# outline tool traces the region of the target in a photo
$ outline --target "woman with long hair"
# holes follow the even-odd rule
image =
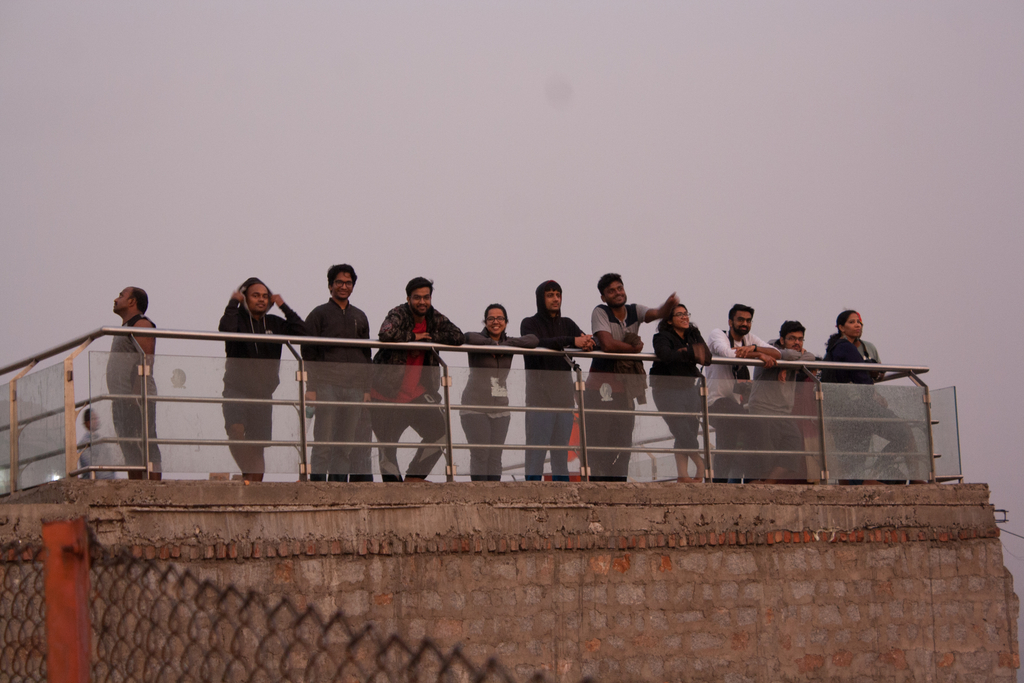
[[[710,361],[711,353],[698,328],[691,324],[688,309],[680,304],[674,308],[671,316],[660,321],[653,343],[657,359],[652,365],[650,373],[653,398],[659,412],[674,412],[699,413],[701,408],[699,378],[701,374],[697,366],[706,364]],[[675,454],[678,482],[701,482],[705,475],[705,465],[697,450],[698,416],[692,415],[663,416],[675,440],[674,449],[687,449]],[[689,477],[689,463],[692,459],[696,466],[696,478]]]
[[[913,457],[879,457],[883,454],[910,453],[916,450],[916,441],[910,428],[890,409],[885,399],[874,390],[872,373],[867,368],[872,361],[863,356],[857,346],[863,327],[861,316],[856,310],[844,310],[836,318],[836,331],[827,340],[824,361],[857,364],[857,369],[844,370],[823,369],[821,377],[822,383],[864,385],[862,389],[851,387],[844,390],[826,391],[825,411],[827,417],[860,418],[852,421],[833,421],[828,430],[834,443],[834,447],[841,455],[837,477],[850,483],[861,483],[866,479],[873,483],[888,482],[895,483],[926,478],[927,474],[920,470],[921,459]],[[870,453],[872,438],[875,434],[887,442],[879,455]]]

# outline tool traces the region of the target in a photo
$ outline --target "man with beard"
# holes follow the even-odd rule
[[[620,415],[606,414],[587,423],[587,446],[622,447],[616,451],[590,451],[589,458],[593,473],[591,481],[626,481],[631,453],[633,431],[636,417],[633,411],[637,402],[646,403],[646,379],[641,361],[618,361],[606,358],[594,358],[586,384],[586,407],[626,411]],[[597,285],[603,304],[596,306],[592,314],[593,335],[601,351],[608,353],[640,353],[644,346],[638,335],[640,325],[668,317],[680,302],[674,292],[657,310],[638,304],[628,304],[621,275],[608,272],[600,278]]]
[[[744,420],[729,416],[746,414],[746,403],[751,389],[749,368],[744,365],[712,365],[705,366],[705,375],[707,380],[709,412],[716,415],[710,420],[716,434],[716,450],[727,451],[749,450],[752,446],[749,431]],[[762,360],[767,368],[774,367],[775,361],[781,358],[781,352],[750,332],[754,311],[752,307],[736,303],[729,311],[729,330],[714,329],[709,335],[707,341],[713,357],[749,359]],[[734,451],[715,456],[713,461],[714,481],[721,482],[732,480],[737,481],[743,476],[743,462]]]
[[[407,428],[411,427],[422,437],[422,444],[409,466],[406,480],[425,480],[443,451],[440,442],[445,437],[446,424],[440,407],[441,399],[439,393],[440,375],[436,353],[428,351],[403,351],[382,348],[373,359],[375,365],[371,397],[376,402],[437,406],[432,409],[374,409],[371,418],[373,431],[380,442],[397,442]],[[379,330],[378,339],[383,342],[431,342],[456,346],[464,344],[464,336],[461,330],[432,306],[433,281],[417,276],[406,285],[407,302],[390,310]],[[379,446],[380,466],[383,481],[402,481],[397,460],[397,448],[393,446]]]
[[[800,369],[785,369],[777,366],[772,368],[758,367],[754,369],[754,382],[748,406],[749,414],[769,416],[764,419],[754,420],[751,431],[753,444],[756,450],[773,452],[758,469],[771,481],[788,480],[805,482],[809,473],[805,462],[800,459],[778,455],[787,452],[804,452],[804,438],[797,421],[778,418],[792,415],[798,386],[805,391],[813,388],[813,384],[802,384],[809,379]],[[778,338],[770,343],[781,353],[781,360],[811,362],[815,360],[814,354],[804,349],[805,327],[798,321],[784,321],[780,329]]]
[[[146,392],[149,397],[156,396],[156,385],[151,373],[155,344],[155,337],[118,336],[113,339],[106,371],[108,392],[115,395],[134,395],[140,398],[112,398],[112,416],[115,432],[119,439],[128,439],[119,442],[127,466],[144,467],[147,461],[140,441],[144,421],[149,439],[156,438],[155,419],[155,403],[147,399],[145,406],[146,417],[143,419],[142,382],[139,367],[139,353],[135,341],[145,356],[145,371]],[[123,327],[154,328],[153,322],[145,316],[148,306],[148,295],[139,287],[125,287],[114,301],[113,312],[121,317]],[[150,468],[148,479],[161,480],[161,453],[158,445],[151,443],[148,448]],[[147,479],[147,473],[137,470],[128,472],[129,479]]]
[[[223,397],[228,400],[223,403],[226,433],[231,441],[229,450],[240,468],[245,481],[262,481],[265,469],[264,454],[265,445],[246,444],[245,441],[270,441],[272,437],[272,404],[246,402],[251,399],[270,400],[278,385],[282,343],[225,341],[226,357]],[[305,335],[305,323],[284,301],[280,294],[271,294],[267,286],[258,278],[250,277],[233,293],[217,328],[222,332],[268,335],[274,334],[296,336]],[[276,304],[285,314],[285,319],[267,312]]]

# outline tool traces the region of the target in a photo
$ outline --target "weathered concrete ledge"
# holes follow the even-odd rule
[[[211,548],[234,546],[233,554],[251,555],[253,544],[297,548],[293,554],[333,543],[338,552],[358,552],[364,544],[391,552],[453,552],[504,548],[584,548],[772,544],[776,542],[916,541],[998,536],[987,485],[859,486],[811,486],[644,484],[476,483],[443,485],[420,483],[401,484],[265,483],[170,481],[161,483],[122,481],[60,481],[8,497],[0,505],[0,541],[39,538],[42,520],[86,516],[103,545],[165,547]]]
[[[1016,629],[1018,606],[985,485],[837,486],[566,484],[548,483],[382,484],[72,481],[49,484],[0,501],[0,541],[38,542],[44,520],[85,516],[100,543],[143,559],[172,561],[198,578],[347,615],[414,642],[428,635],[447,648],[459,643],[477,663],[493,655],[524,679],[541,669],[568,683],[593,675],[601,680],[763,683],[778,681],[1013,681],[1019,664]]]

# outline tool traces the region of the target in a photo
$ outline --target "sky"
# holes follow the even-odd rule
[[[435,279],[434,305],[464,329],[480,329],[485,305],[501,301],[516,321],[535,312],[534,288],[553,278],[564,286],[564,312],[587,329],[600,274],[619,272],[631,301],[655,306],[675,290],[704,331],[723,326],[733,302],[755,306],[754,333],[769,340],[785,318],[805,323],[809,348],[820,355],[839,311],[856,307],[884,362],[927,366],[930,387],[957,386],[964,478],[991,485],[993,505],[1010,510],[1006,529],[1023,535],[1020,394],[1024,373],[1014,350],[1024,337],[1020,230],[1024,221],[1024,4],[1017,2],[446,2],[37,2],[0,0],[0,226],[5,264],[0,271],[0,366],[120,319],[111,313],[112,299],[128,284],[150,293],[150,316],[161,328],[214,330],[232,289],[249,276],[259,276],[301,314],[327,300],[326,271],[332,263],[349,262],[359,274],[352,300],[377,327],[414,275]],[[1024,540],[1003,535],[1007,567],[1024,577]],[[159,342],[161,352],[218,355],[220,346]]]

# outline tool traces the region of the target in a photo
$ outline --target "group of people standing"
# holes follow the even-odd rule
[[[796,451],[792,423],[756,427],[735,418],[742,413],[774,414],[793,410],[793,386],[776,360],[815,360],[803,347],[804,327],[792,320],[783,324],[779,338],[768,344],[750,333],[754,309],[738,304],[731,308],[727,330],[713,330],[705,340],[674,293],[656,308],[628,302],[621,275],[609,272],[597,281],[602,303],[593,309],[590,335],[562,313],[562,286],[550,279],[536,287],[537,313],[522,320],[518,337],[508,335],[508,313],[500,302],[486,306],[481,331],[465,333],[432,305],[433,281],[419,276],[406,285],[406,302],[389,310],[377,334],[380,342],[494,346],[495,351],[468,353],[469,373],[461,398],[460,419],[470,447],[470,475],[473,480],[501,480],[502,452],[510,422],[507,379],[514,356],[498,347],[536,348],[630,354],[641,353],[640,325],[658,321],[650,381],[658,411],[690,414],[663,416],[674,437],[680,480],[703,480],[705,466],[697,449],[700,365],[708,381],[710,410],[717,435],[716,479],[732,480],[730,456],[747,447]],[[308,373],[306,399],[308,414],[315,414],[309,476],[312,480],[371,481],[370,432],[376,437],[382,480],[403,481],[395,445],[409,427],[423,439],[404,475],[404,480],[426,479],[443,453],[446,424],[442,410],[440,369],[437,354],[429,350],[384,348],[372,355],[370,347],[307,343],[300,348]],[[314,308],[304,320],[258,278],[249,278],[233,292],[218,326],[220,332],[369,340],[368,316],[350,301],[358,276],[350,264],[337,264],[327,270],[329,301]],[[222,410],[232,455],[247,481],[263,480],[265,447],[272,445],[272,405],[268,402],[278,385],[282,343],[227,341]],[[601,410],[586,425],[591,481],[626,481],[631,453],[636,404],[646,402],[646,378],[641,360],[594,357],[583,389],[586,406]],[[526,354],[526,430],[525,479],[541,480],[548,460],[553,481],[569,481],[568,450],[576,406],[575,363],[568,355]],[[139,402],[122,398],[139,390],[138,374],[125,367],[127,353],[139,354],[132,337],[116,337],[107,374],[109,392],[122,397],[114,400],[114,424],[119,437],[141,432]],[[862,326],[857,312],[845,311],[825,358],[858,363],[870,357],[873,347],[859,339]],[[143,290],[131,286],[122,291],[113,307],[125,326],[154,326],[145,314],[149,299]],[[753,379],[764,379],[765,390],[749,391],[747,366],[709,365],[713,356],[762,360]],[[127,465],[142,464],[137,442],[120,441]],[[872,382],[870,373],[852,370],[829,379],[839,382]],[[150,445],[151,477],[159,478],[160,448]],[[156,340],[138,336],[140,349],[151,357]],[[150,437],[155,437],[154,409],[148,411]],[[689,462],[697,464],[696,477],[688,476]],[[269,312],[276,305],[284,317]]]

